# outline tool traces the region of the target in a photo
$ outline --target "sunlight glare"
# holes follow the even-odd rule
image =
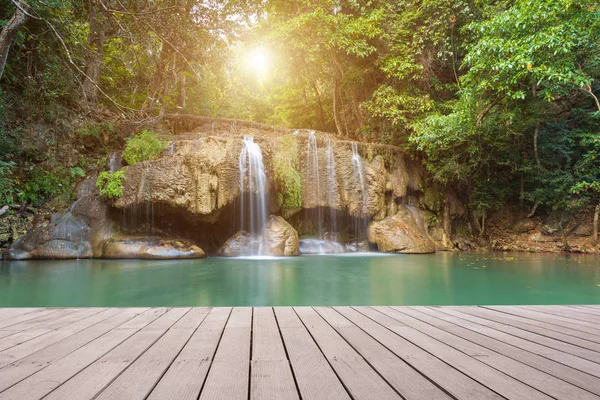
[[[263,77],[267,73],[269,66],[269,55],[266,49],[261,47],[257,47],[251,52],[248,57],[248,62],[251,68],[253,68],[255,72],[259,77]]]

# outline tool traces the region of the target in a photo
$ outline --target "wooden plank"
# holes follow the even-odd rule
[[[143,316],[151,322],[112,350],[94,362],[48,395],[43,399],[48,400],[52,399],[59,400],[67,399],[72,400],[89,400],[99,393],[151,346],[176,322],[190,309],[177,308],[168,310],[162,309],[153,309]],[[136,321],[131,320],[120,326],[117,330],[135,329],[144,321],[140,320]]]
[[[541,356],[535,353],[535,344],[479,324],[444,313],[439,308],[421,307],[410,307],[413,309],[433,317],[441,321],[445,321],[450,324],[434,324],[438,327],[519,361],[593,393],[600,395],[600,379],[589,374]],[[522,348],[515,344],[521,344]],[[429,322],[433,324],[434,320]],[[561,357],[560,353],[557,357]]]
[[[521,337],[553,349],[585,359],[596,363],[600,363],[600,352],[595,351],[588,348],[596,346],[591,344],[583,347],[566,342],[547,337],[547,336],[533,334],[516,329],[513,329],[510,333],[516,336]]]
[[[0,353],[0,367],[4,367],[38,351],[62,341],[73,334],[92,326],[101,321],[114,315],[119,310],[113,309],[106,309],[102,310],[94,309],[87,309],[82,313],[77,315],[78,320],[58,330],[58,329],[1,352]]]
[[[462,327],[436,318],[426,313],[410,307],[392,307],[395,311],[403,313],[407,318],[412,318],[411,325],[422,332],[443,342],[470,356],[475,358],[508,375],[544,393],[556,398],[573,399],[597,399],[596,395],[591,393],[543,371],[539,370],[509,356],[521,351],[489,337],[481,335]],[[596,392],[600,392],[599,380],[591,376],[580,372],[584,384],[588,381],[596,381],[594,388]],[[421,310],[432,311],[421,306]],[[527,356],[518,358],[527,359]],[[576,373],[580,371],[571,370]]]
[[[508,326],[512,326],[522,330],[548,337],[585,348],[597,350],[600,343],[592,340],[592,335],[539,321],[536,321],[510,314],[499,312],[481,307],[444,307],[438,309],[443,312],[452,310],[490,320]]]
[[[269,307],[253,308],[252,349],[250,387],[250,399],[254,400],[299,399],[298,392],[275,317],[273,309]]]
[[[33,312],[39,312],[48,309],[44,308],[18,308],[0,308],[0,324],[7,319],[14,318],[18,316]]]
[[[562,330],[562,328],[569,328],[569,329],[587,333],[594,336],[597,339],[600,334],[596,328],[576,324],[571,320],[557,316],[550,315],[538,312],[510,306],[485,306],[484,308],[502,313],[504,313],[526,318],[533,321],[538,321],[557,326]]]
[[[8,317],[2,321],[0,321],[0,330],[9,330],[8,328],[12,326],[28,320],[60,312],[62,309],[39,309],[39,310],[23,314],[21,314],[16,311],[17,315]]]
[[[337,311],[393,353],[454,397],[460,399],[478,400],[483,399],[503,399],[501,396],[459,371],[410,342],[399,336],[387,328],[349,307],[335,307]],[[382,315],[382,319],[386,319],[389,327],[395,325],[403,326],[403,324]]]
[[[334,370],[349,392],[353,399],[402,399],[399,395],[353,348],[310,307],[294,307],[295,311],[302,321]]]
[[[576,307],[576,308],[585,310],[589,312],[592,312],[596,314],[600,315],[600,306],[596,305],[578,305],[574,306],[570,306],[572,307]]]
[[[554,349],[541,345],[535,342],[527,339],[530,335],[529,333],[503,324],[481,318],[470,314],[471,312],[476,313],[476,310],[472,310],[464,307],[460,308],[460,312],[448,307],[438,308],[441,312],[492,328],[492,331],[487,331],[486,334],[513,345],[552,360],[595,376],[600,378],[600,372],[599,365],[595,363],[570,354],[559,352]],[[506,333],[509,335],[501,335],[501,333]]]
[[[0,369],[0,391],[4,390],[30,375],[44,368],[53,362],[67,355],[76,349],[106,332],[110,327],[103,328],[104,324],[92,324],[88,329],[84,329],[81,333],[73,337],[68,337],[18,360]],[[103,317],[103,320],[122,313],[122,310],[116,309],[111,309],[95,315]]]
[[[38,399],[47,394],[72,377],[132,335],[138,330],[133,329],[110,329],[128,321],[138,325],[139,330],[152,321],[144,316],[145,309],[129,308],[102,323],[102,327],[109,332],[91,341],[70,354],[43,367],[43,362],[37,362],[24,363],[19,376],[15,376],[14,381],[28,375],[33,371],[37,371],[0,394],[0,400],[21,399]]]
[[[575,305],[571,305],[567,306],[564,306],[564,308],[572,309],[577,311],[580,313],[591,314],[596,316],[600,316],[600,309],[598,309],[595,305],[594,307]]]
[[[97,400],[121,399],[134,400],[144,400],[182,349],[210,310],[206,308],[193,308],[178,321],[157,341],[96,397]]]
[[[220,308],[213,308],[164,375],[150,394],[147,400],[194,400],[198,398],[224,329],[231,312],[231,308]]]
[[[564,318],[571,321],[574,323],[594,328],[595,329],[600,329],[600,316],[596,316],[589,314],[580,314],[575,311],[577,310],[566,310],[559,307],[553,306],[519,306],[518,309],[524,309],[560,317]]]
[[[81,319],[81,315],[89,313],[84,309],[65,309],[63,313],[57,313],[26,321],[22,323],[13,326],[15,330],[9,330],[0,332],[0,352],[52,331],[53,330],[77,321]]]
[[[29,319],[13,325],[3,328],[0,332],[0,337],[5,337],[9,334],[34,328],[39,327],[49,328],[51,330],[60,325],[64,318],[77,313],[87,313],[90,308],[67,308],[63,309],[53,310],[54,312],[42,315],[38,317]],[[98,309],[98,311],[102,311],[102,309]],[[74,322],[71,318],[70,322]]]
[[[421,374],[343,316],[333,308],[327,307],[314,307],[315,311],[345,340],[405,399],[411,400],[416,399],[426,399],[435,400],[450,399],[450,396],[443,391]]]
[[[350,399],[349,395],[320,350],[292,308],[276,307],[274,311],[283,340],[302,399]]]
[[[405,321],[397,320],[406,324],[402,326],[395,322],[390,321],[392,315],[396,318],[397,311],[385,308],[356,307],[355,309],[391,330],[395,333],[440,359],[508,399],[550,399],[550,397],[527,385],[489,366],[476,358],[463,353],[448,345],[422,333],[414,326],[418,325],[414,320],[404,319]],[[410,321],[411,325],[405,325]]]
[[[205,383],[200,395],[200,399],[247,399],[249,388],[250,354],[251,329],[252,325],[252,309],[247,307],[233,309],[224,331]]]

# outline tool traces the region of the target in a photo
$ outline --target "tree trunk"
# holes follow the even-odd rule
[[[563,242],[562,250],[567,252],[571,251],[570,245],[569,245],[567,236],[568,234],[567,229],[566,231],[566,226],[562,225],[566,222],[568,225],[568,222],[564,220],[564,216],[562,215],[559,223],[559,227],[560,229]]]
[[[88,4],[88,20],[90,28],[90,32],[88,38],[88,42],[89,52],[86,58],[82,87],[84,96],[87,102],[91,104],[97,104],[98,98],[98,89],[100,81],[103,53],[103,49],[106,38],[105,28],[101,16],[102,11],[98,5],[96,0],[87,0]]]
[[[19,29],[26,23],[29,17],[18,8],[17,8],[8,23],[4,26],[0,32],[0,79],[1,79],[4,71],[11,45],[17,34]],[[22,7],[25,3],[19,2]]]
[[[593,223],[593,243],[596,244],[598,243],[598,237],[599,223],[600,207],[600,203],[598,203],[595,208]]]
[[[337,77],[334,78],[333,99],[333,108],[334,120],[337,131],[339,136],[343,136],[343,131],[342,122],[339,115],[340,111],[340,105],[338,101],[339,83]]]
[[[541,166],[538,150],[538,143],[539,133],[540,123],[538,122],[537,121],[534,133],[534,154],[536,162],[536,165],[539,169]]]
[[[317,101],[319,118],[320,122],[320,130],[325,131],[326,129],[325,121],[325,117],[322,103],[320,94],[316,85],[317,84],[313,84],[313,90],[315,94]]]
[[[181,110],[185,110],[186,106],[186,76],[185,72],[181,72],[180,74],[179,87],[179,103],[178,105]]]
[[[171,56],[171,48],[167,43],[163,41],[162,48],[153,79],[150,86],[147,102],[150,103],[146,105],[150,110],[162,104],[165,95],[164,91],[166,86],[165,80],[167,79],[167,74],[169,67],[169,63]]]
[[[482,231],[479,222],[478,218],[476,218],[475,211],[470,209],[470,207],[466,207],[467,212],[469,217],[469,221],[471,228],[471,233],[474,235],[480,235]]]
[[[482,209],[481,214],[482,212],[481,219],[481,227],[480,231],[479,236],[482,237],[485,231],[486,217],[486,209]]]

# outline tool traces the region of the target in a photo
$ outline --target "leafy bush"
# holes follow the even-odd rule
[[[17,198],[17,190],[14,177],[12,173],[12,168],[14,167],[14,163],[10,162],[4,162],[0,160],[0,207],[6,204],[13,203]]]
[[[18,199],[23,202],[25,201],[35,206],[38,206],[48,199],[62,195],[66,193],[70,195],[72,184],[85,173],[79,167],[73,168],[59,167],[49,171],[34,165],[29,172],[24,183],[20,186],[21,190],[18,193]]]
[[[123,181],[125,177],[125,170],[120,170],[112,173],[105,171],[100,173],[97,179],[96,184],[102,196],[107,196],[108,198],[115,199],[121,196],[123,191]]]
[[[115,133],[115,128],[113,123],[107,122],[103,122],[99,123],[88,123],[75,128],[74,132],[78,135],[85,137],[89,137],[100,138],[104,135],[111,135]]]
[[[137,134],[134,138],[128,139],[127,143],[123,152],[122,158],[130,165],[140,162],[150,160],[155,157],[166,148],[166,144],[157,137],[155,133],[144,129],[141,133]]]
[[[291,135],[287,135],[279,139],[276,152],[273,159],[275,176],[275,181],[278,188],[278,198],[279,206],[283,209],[294,209],[302,207],[302,182],[300,174],[297,169],[298,161],[298,152],[296,139]]]

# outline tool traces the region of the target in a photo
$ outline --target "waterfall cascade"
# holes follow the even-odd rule
[[[337,179],[335,161],[335,156],[330,138],[327,136],[326,162],[327,174],[327,199],[330,210],[330,230],[334,236],[337,232],[337,219],[336,206],[339,195],[339,189]]]
[[[307,155],[306,166],[306,188],[305,195],[309,196],[316,199],[317,205],[320,201],[321,197],[320,182],[318,149],[315,132],[310,130],[308,133],[307,148],[306,157]],[[306,214],[306,218],[311,220],[310,222],[316,223],[318,228],[318,237],[323,239],[323,214],[321,206],[318,206],[310,212]]]
[[[110,157],[109,160],[109,172],[111,173],[115,172],[121,168],[121,163],[122,163],[121,159],[121,155],[117,152],[113,152]]]
[[[352,161],[355,172],[355,177],[357,178],[361,193],[361,201],[360,205],[359,216],[355,218],[355,225],[354,229],[355,233],[355,239],[359,240],[363,239],[367,224],[366,217],[366,191],[363,166],[360,154],[358,152],[358,147],[356,142],[352,142]]]
[[[262,229],[266,224],[268,216],[267,191],[267,184],[262,152],[258,144],[255,143],[252,136],[245,136],[243,140],[243,145],[239,160],[240,186],[240,219],[241,230],[245,231],[258,238],[261,236]],[[262,251],[262,238],[254,243],[249,250],[252,255],[261,255]]]

